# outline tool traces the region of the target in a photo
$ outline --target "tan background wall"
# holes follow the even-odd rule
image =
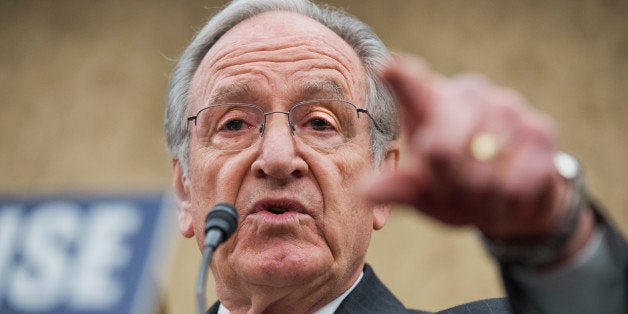
[[[166,81],[176,58],[201,24],[223,1],[57,1],[5,1],[0,6],[0,194],[31,194],[64,191],[92,192],[113,191],[133,192],[168,189],[170,176],[170,162],[165,149],[161,124]],[[628,230],[628,162],[628,107],[628,2],[607,0],[589,1],[436,1],[349,0],[329,2],[346,9],[369,23],[391,47],[420,54],[432,63],[433,67],[449,75],[469,70],[482,72],[495,81],[522,91],[535,105],[555,118],[562,132],[561,148],[577,155],[586,167],[590,190],[605,204],[624,232]],[[376,235],[368,258],[380,276],[407,305],[432,310],[479,298],[501,295],[499,279],[469,230],[454,230],[435,224],[408,210],[400,209],[394,213],[387,227]],[[178,248],[165,293],[165,304],[171,313],[190,313],[195,310],[193,289],[199,258],[193,241],[183,241]]]

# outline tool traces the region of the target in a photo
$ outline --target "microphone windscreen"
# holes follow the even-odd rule
[[[224,233],[224,237],[227,238],[236,230],[238,221],[238,215],[237,210],[232,204],[226,203],[217,203],[208,214],[206,218],[205,225],[205,235],[211,228],[218,228]]]

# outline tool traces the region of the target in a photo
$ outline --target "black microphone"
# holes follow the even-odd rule
[[[203,314],[206,310],[205,297],[205,290],[208,266],[210,263],[212,255],[217,246],[228,239],[237,228],[238,218],[238,214],[236,209],[232,204],[226,203],[219,203],[214,206],[211,211],[207,214],[205,224],[205,237],[203,254],[196,288],[199,314]]]
[[[236,209],[232,204],[226,203],[219,203],[213,207],[206,217],[205,224],[205,236],[204,247],[206,248],[211,247],[212,250],[216,248],[219,244],[228,239],[235,230],[237,226],[238,214]]]

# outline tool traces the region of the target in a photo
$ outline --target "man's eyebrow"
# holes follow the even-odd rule
[[[318,81],[312,81],[304,83],[301,89],[301,96],[303,99],[326,98],[332,98],[343,99],[345,98],[345,94],[341,86],[337,82],[330,80],[322,80]]]
[[[245,81],[243,82],[236,82],[232,84],[218,88],[213,94],[209,100],[210,104],[216,104],[225,102],[229,102],[235,100],[245,100],[250,98],[253,91],[250,83]]]

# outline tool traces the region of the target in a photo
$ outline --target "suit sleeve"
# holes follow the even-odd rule
[[[500,262],[500,267],[506,290],[514,313],[628,313],[628,246],[622,235],[600,211],[597,206],[592,205],[596,219],[596,231],[588,246],[568,264],[558,269],[543,273],[538,273],[520,266]]]

